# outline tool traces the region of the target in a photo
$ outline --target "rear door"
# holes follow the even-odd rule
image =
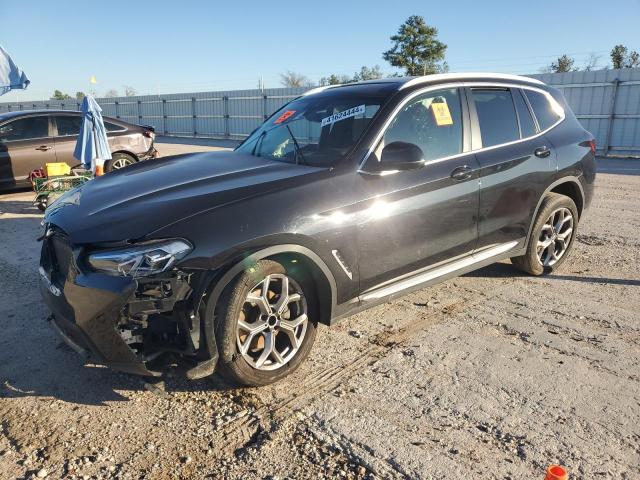
[[[49,115],[42,115],[32,115],[11,120],[0,126],[0,184],[7,186],[27,181],[29,173],[35,169],[44,167],[45,163],[56,161],[53,139],[50,134]]]
[[[68,113],[70,114],[57,114],[52,116],[54,131],[55,149],[57,161],[66,163],[72,167],[80,163],[73,155],[79,132],[81,127],[82,119],[80,114]]]
[[[493,87],[484,86],[468,88],[474,138],[474,149],[478,149],[476,155],[481,167],[479,176],[481,180],[478,237],[478,248],[516,242],[523,246],[537,201],[548,183],[549,176],[555,169],[555,153],[540,130],[531,113],[529,105],[519,88]]]

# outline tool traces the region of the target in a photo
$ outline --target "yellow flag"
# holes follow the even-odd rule
[[[93,84],[97,84],[97,80],[95,76],[96,75],[92,75],[90,78],[90,83]]]

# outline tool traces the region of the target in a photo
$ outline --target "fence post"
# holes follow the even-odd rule
[[[605,157],[608,156],[610,146],[611,136],[613,128],[613,123],[615,116],[615,107],[616,103],[619,81],[618,77],[612,81],[612,89],[611,100],[608,113],[608,123],[607,130],[603,147],[603,153]]]
[[[142,123],[142,119],[141,104],[141,100],[137,100],[137,111],[138,121],[141,125]]]
[[[263,122],[267,119],[268,115],[267,110],[267,102],[268,96],[265,94],[263,94],[262,110],[263,118]]]
[[[166,99],[162,99],[162,116],[163,130],[163,134],[166,135],[167,135],[166,121],[167,117],[166,112]]]
[[[224,131],[225,138],[229,138],[230,136],[230,128],[229,105],[229,98],[227,95],[223,96],[223,107],[224,117],[225,133]]]
[[[193,136],[194,138],[197,137],[197,123],[196,118],[197,120],[196,111],[196,98],[192,96],[191,101],[192,122]]]

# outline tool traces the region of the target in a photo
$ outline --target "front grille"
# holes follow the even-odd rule
[[[53,258],[53,265],[56,271],[62,275],[66,275],[73,259],[72,249],[67,237],[62,234],[56,233],[49,239]]]

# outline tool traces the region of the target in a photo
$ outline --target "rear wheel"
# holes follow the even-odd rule
[[[556,270],[566,259],[572,247],[577,232],[578,214],[576,206],[571,198],[557,193],[550,193],[544,198],[532,230],[525,255],[511,258],[512,263],[521,270],[532,275],[539,275],[548,274]]]
[[[219,301],[216,310],[216,336],[220,357],[218,366],[221,374],[234,383],[247,386],[259,386],[274,382],[293,372],[309,354],[316,336],[315,303],[310,282],[289,272],[279,263],[268,260],[261,260],[253,267],[240,274],[225,290]]]
[[[112,159],[105,162],[104,169],[105,173],[120,169],[133,164],[138,161],[132,156],[128,154],[122,153],[116,153],[112,155]]]

